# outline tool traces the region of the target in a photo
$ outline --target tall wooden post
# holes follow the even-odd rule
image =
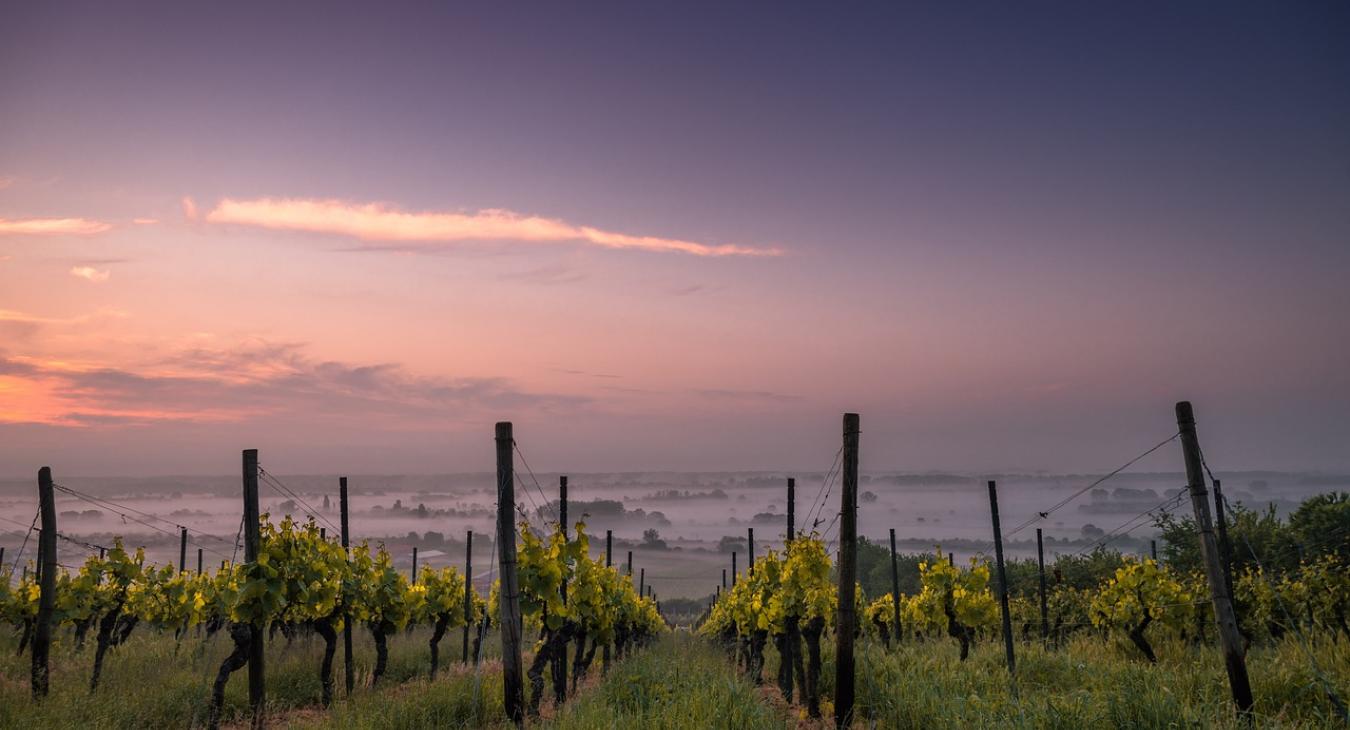
[[[1150,539],[1150,552],[1152,560],[1157,561],[1157,543],[1156,539]]]
[[[50,467],[44,466],[38,472],[38,493],[42,528],[38,542],[40,574],[39,579],[40,594],[31,650],[31,692],[35,701],[48,695],[50,677],[49,656],[52,633],[52,621],[56,597],[56,570],[58,562],[56,551],[57,528],[52,476]]]
[[[1218,541],[1221,557],[1226,589],[1230,597],[1234,596],[1232,576],[1232,551],[1227,529],[1226,507],[1221,488],[1221,480],[1213,479],[1215,513]],[[1236,613],[1237,609],[1234,604],[1235,620],[1241,621]]]
[[[606,529],[605,552],[605,564],[607,569],[612,566],[612,552],[613,542],[611,529]],[[606,642],[602,648],[602,673],[607,673],[611,662],[611,646],[610,642]]]
[[[559,642],[558,651],[554,656],[552,662],[552,673],[556,704],[560,705],[565,702],[568,683],[567,676],[568,658],[568,642]],[[559,476],[559,529],[564,540],[568,540],[568,477],[564,475]],[[565,577],[560,586],[560,597],[565,607],[568,600],[568,584]]]
[[[465,623],[463,629],[463,638],[462,661],[466,665],[469,661],[469,650],[470,634],[473,612],[473,594],[472,553],[473,531],[468,530],[466,538],[465,579],[466,585],[464,599],[464,609]]]
[[[417,582],[418,566],[418,547],[413,545],[412,552],[412,565],[410,582],[414,584]]]
[[[320,536],[321,540],[326,540],[326,527],[321,526],[320,529]]]
[[[187,538],[187,528],[180,526],[180,558],[177,566],[179,573],[187,572],[186,558]]]
[[[1002,626],[1007,666],[1010,674],[1015,674],[1015,656],[1009,602],[1009,590],[1005,566],[997,497],[996,481],[991,480],[987,482],[991,511],[991,517],[995,548],[996,564],[999,581],[999,597],[1002,620]]]
[[[846,413],[843,417],[843,443],[841,508],[839,540],[837,629],[836,636],[835,719],[838,729],[851,726],[855,694],[854,636],[856,624],[855,605],[857,545],[857,498],[860,420],[858,414]]]
[[[732,550],[731,561],[731,569],[732,573],[731,580],[731,585],[733,589],[737,581],[737,552]]]
[[[722,578],[721,585],[718,589],[725,589],[727,586],[727,572],[726,568],[722,568]]]
[[[640,569],[639,590],[639,596],[641,597],[645,588],[645,567]]]
[[[1043,544],[1043,532],[1041,528],[1036,528],[1038,567],[1039,595],[1041,626],[1041,632],[1043,641],[1048,639],[1049,630],[1048,613],[1048,602]]]
[[[630,578],[630,584],[631,582],[631,577],[633,573],[633,551],[629,550],[627,553],[627,574]]]
[[[258,450],[248,449],[242,452],[245,561],[251,564],[257,560],[260,546],[260,519],[258,495]],[[248,663],[250,704],[254,715],[254,725],[261,725],[265,706],[264,653],[265,628],[252,623],[249,628],[251,637]]]
[[[753,576],[755,551],[754,534],[753,526],[752,528],[748,528],[748,574]]]
[[[199,547],[197,550],[197,563],[196,572],[199,576],[203,571],[203,548]]]
[[[795,478],[788,477],[787,482],[787,528],[785,542],[789,543],[794,539],[795,533]]]
[[[344,676],[346,696],[350,697],[354,689],[353,639],[352,624],[349,612],[344,609],[344,627],[343,632],[344,654]],[[350,561],[349,549],[350,545],[348,482],[347,477],[343,476],[339,480],[339,487],[341,546]]]
[[[898,566],[895,529],[890,527],[889,533],[891,564],[893,605],[894,615],[894,630],[896,638],[897,648],[903,635],[901,629],[901,606],[898,573]]]
[[[505,714],[515,725],[522,726],[525,719],[523,673],[521,651],[522,627],[517,576],[517,555],[513,514],[515,509],[513,454],[514,441],[512,423],[499,421],[495,428],[498,492],[498,508],[497,523],[500,571],[499,623],[501,627]]]
[[[1176,413],[1193,510],[1199,531],[1202,557],[1204,561],[1232,694],[1240,714],[1249,715],[1254,704],[1245,661],[1245,654],[1223,573],[1220,555],[1212,524],[1201,454],[1192,406],[1187,400],[1176,404]]]

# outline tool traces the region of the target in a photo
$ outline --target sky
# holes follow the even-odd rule
[[[827,469],[840,444],[840,414],[860,412],[865,470],[1107,471],[1175,432],[1174,402],[1192,400],[1208,460],[1221,468],[1350,470],[1350,8],[1343,3],[901,3],[832,5],[779,3],[266,4],[0,4],[0,475],[111,475],[235,473],[244,447],[280,473],[442,473],[493,469],[492,423],[509,419],[532,467],[557,471]],[[1141,468],[1180,470],[1180,453],[1164,448]]]

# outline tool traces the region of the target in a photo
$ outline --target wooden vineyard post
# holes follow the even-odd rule
[[[753,577],[754,571],[754,559],[755,555],[754,546],[754,531],[752,527],[748,529],[748,574]]]
[[[645,567],[640,569],[639,588],[639,597],[642,597],[644,595],[645,585]]]
[[[1043,543],[1043,532],[1041,528],[1036,529],[1038,567],[1039,589],[1039,596],[1041,627],[1042,641],[1048,640],[1049,633],[1047,588],[1046,583]]]
[[[843,417],[843,444],[841,510],[839,539],[837,628],[836,634],[835,719],[837,728],[848,728],[852,722],[855,693],[854,636],[856,624],[855,596],[856,592],[857,495],[860,421],[858,414],[846,413]]]
[[[1223,661],[1228,673],[1228,684],[1233,692],[1233,701],[1238,707],[1238,712],[1245,717],[1251,713],[1251,682],[1247,677],[1247,662],[1233,609],[1233,602],[1223,578],[1223,565],[1210,516],[1210,502],[1204,486],[1204,464],[1200,457],[1200,440],[1195,431],[1195,415],[1188,400],[1177,403],[1177,421],[1181,434],[1181,453],[1185,460],[1185,474],[1191,497],[1191,506],[1195,513],[1195,523],[1200,532],[1200,555],[1204,560],[1204,574],[1210,585],[1210,595],[1214,603],[1214,617],[1219,626],[1219,641],[1223,648]]]
[[[467,665],[469,661],[470,626],[473,622],[472,552],[473,532],[469,530],[466,536],[465,577],[466,585],[464,599],[464,611],[465,623],[463,629],[463,639],[462,662]]]
[[[39,535],[38,545],[39,587],[40,592],[31,650],[31,690],[33,699],[38,700],[48,695],[50,674],[49,657],[52,634],[52,619],[55,608],[56,590],[56,570],[58,561],[56,553],[56,537],[57,533],[53,486],[50,467],[42,466],[38,475],[38,492],[42,530]]]
[[[320,527],[320,536],[321,540],[326,540],[326,527]]]
[[[197,550],[197,561],[196,574],[201,575],[203,571],[203,548],[199,547]]]
[[[630,579],[631,584],[631,578],[633,574],[633,553],[630,549],[627,553],[627,574]]]
[[[343,632],[344,650],[344,676],[346,696],[351,697],[354,687],[353,640],[350,613],[344,610],[344,628]],[[339,478],[339,488],[341,545],[350,561],[349,547],[350,543],[349,517],[348,478],[344,476]]]
[[[517,556],[513,513],[515,509],[513,454],[514,443],[512,423],[498,422],[495,428],[497,467],[498,500],[497,521],[500,576],[499,623],[501,627],[504,694],[504,707],[506,715],[516,726],[524,726],[525,709],[521,643],[523,629],[519,603],[519,591],[517,579]]]
[[[608,570],[612,565],[612,549],[613,545],[612,534],[612,530],[606,529],[605,552],[605,565]],[[606,642],[602,648],[602,674],[607,673],[611,663],[611,646],[610,642]]]
[[[1226,589],[1230,598],[1234,596],[1232,576],[1232,551],[1228,536],[1225,503],[1222,492],[1220,479],[1213,479],[1215,514],[1218,540],[1221,557]],[[1234,608],[1235,620],[1240,622],[1236,614],[1236,604]]]
[[[786,518],[787,520],[785,542],[789,543],[794,539],[795,527],[795,478],[788,477],[787,480],[787,503],[786,508],[787,514]]]
[[[1152,560],[1157,561],[1157,543],[1156,539],[1150,539],[1150,551]]]
[[[995,549],[996,565],[999,583],[999,597],[1007,667],[1011,675],[1015,675],[1015,656],[1009,602],[1009,590],[1006,572],[999,516],[996,482],[992,480],[987,482],[991,509],[991,517]],[[1016,684],[1013,688],[1014,697],[1016,694]]]
[[[732,550],[731,561],[731,585],[733,589],[737,581],[737,552]]]
[[[418,547],[413,545],[412,552],[411,584],[416,584],[417,580],[418,566]]]
[[[1177,402],[1175,407],[1190,495],[1201,544],[1201,552],[1204,562],[1232,695],[1239,712],[1242,716],[1249,716],[1253,706],[1253,699],[1245,661],[1245,654],[1223,573],[1220,555],[1212,524],[1205,482],[1205,476],[1192,405],[1187,401]]]
[[[727,586],[727,569],[723,567],[722,572],[722,580],[719,589],[725,589]]]
[[[244,534],[245,562],[252,563],[257,561],[260,545],[260,520],[258,494],[258,450],[248,449],[242,452],[243,472]],[[250,706],[253,712],[253,720],[255,727],[262,724],[265,700],[264,661],[264,628],[250,623],[250,648],[248,662]]]
[[[187,528],[180,526],[180,552],[179,561],[177,566],[179,574],[187,572],[187,565],[186,563],[187,555],[186,551],[187,547]]]
[[[567,691],[568,641],[560,641],[552,661],[552,677],[555,696],[555,704],[559,706],[566,700]],[[568,477],[560,474],[559,481],[559,511],[558,515],[559,523],[558,527],[565,543],[568,539]],[[560,584],[560,597],[564,606],[568,604],[568,585],[565,578]]]
[[[902,636],[901,627],[901,611],[899,585],[895,529],[890,527],[889,533],[893,603],[894,617],[894,631],[898,648]]]

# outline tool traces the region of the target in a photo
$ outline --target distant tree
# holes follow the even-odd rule
[[[719,540],[718,547],[718,551],[723,553],[738,552],[743,553],[747,551],[747,539],[743,536],[724,536]]]
[[[864,491],[860,496],[861,501],[865,503],[873,503],[878,500],[878,496],[874,492],[870,491]]]
[[[649,528],[643,531],[643,547],[651,549],[666,550],[668,547],[665,541],[660,538],[659,531],[653,528]]]

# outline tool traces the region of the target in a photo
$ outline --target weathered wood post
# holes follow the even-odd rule
[[[249,563],[257,562],[260,546],[260,517],[258,495],[258,450],[247,449],[242,452],[245,560]],[[265,706],[264,653],[264,627],[250,623],[250,648],[248,662],[250,706],[253,712],[253,724],[261,727]]]
[[[627,574],[630,578],[630,584],[633,573],[633,551],[629,550],[627,553]]]
[[[31,695],[36,701],[48,695],[50,675],[49,656],[52,632],[52,621],[56,597],[56,570],[58,562],[56,551],[57,528],[52,476],[50,467],[42,466],[38,474],[38,492],[42,530],[38,540],[39,562],[39,600],[31,652]]]
[[[990,479],[987,483],[991,509],[991,518],[994,538],[996,562],[999,584],[999,597],[1007,666],[1011,676],[1015,674],[1015,656],[1009,602],[1009,590],[1005,565],[999,515],[996,482]],[[1013,692],[1016,696],[1016,687],[1014,683]]]
[[[321,540],[326,540],[326,527],[321,526],[320,529],[320,536]]]
[[[786,508],[787,514],[787,527],[786,531],[785,542],[789,543],[794,539],[795,533],[795,478],[788,477],[787,480],[787,504]]]
[[[1175,407],[1192,505],[1199,533],[1202,557],[1204,561],[1232,695],[1239,712],[1242,716],[1249,716],[1253,706],[1253,699],[1245,661],[1245,654],[1222,568],[1222,560],[1214,533],[1205,483],[1205,476],[1192,405],[1187,401],[1177,402]]]
[[[469,658],[470,633],[473,615],[473,594],[472,553],[473,531],[468,529],[466,538],[465,578],[466,584],[464,599],[464,609],[465,623],[463,629],[462,663],[468,664]]]
[[[1150,539],[1150,552],[1152,560],[1157,561],[1157,543],[1156,539]]]
[[[414,546],[412,549],[412,561],[411,578],[410,582],[414,584],[417,582],[418,564],[418,547]]]
[[[731,585],[733,589],[737,581],[737,552],[732,550],[731,561]]]
[[[722,578],[721,585],[718,589],[725,589],[727,586],[727,569],[723,567],[722,572]]]
[[[344,606],[344,628],[343,632],[344,652],[344,676],[346,696],[350,697],[354,688],[353,638],[352,625],[350,618],[350,612]],[[350,561],[349,547],[350,543],[348,483],[347,476],[339,477],[339,487],[341,546]]]
[[[568,641],[560,641],[553,657],[551,670],[555,697],[555,705],[560,706],[566,699],[567,693]],[[560,474],[559,481],[559,511],[558,515],[559,523],[558,527],[565,542],[568,538],[568,477]],[[568,585],[565,577],[560,586],[560,597],[565,607],[568,599]]]
[[[901,629],[901,608],[898,573],[898,566],[895,529],[890,527],[889,534],[891,564],[893,605],[894,617],[894,631],[898,649],[903,633]]]
[[[505,714],[515,724],[522,727],[525,719],[525,708],[521,644],[523,630],[519,602],[519,591],[517,577],[517,555],[513,514],[515,509],[513,454],[514,441],[512,423],[499,421],[495,428],[498,492],[498,508],[497,521],[500,573],[499,622],[501,626]]]
[[[748,529],[748,574],[753,577],[755,552],[754,547],[754,531],[752,527]]]
[[[1041,627],[1041,632],[1043,641],[1047,640],[1049,635],[1048,608],[1048,602],[1043,544],[1043,530],[1037,527],[1036,531],[1038,564],[1039,596]]]
[[[836,639],[835,718],[837,728],[846,728],[851,725],[855,695],[854,635],[856,626],[855,603],[856,582],[857,498],[860,421],[858,414],[846,413],[843,417],[843,443],[841,509],[839,540],[837,629]]]
[[[1221,487],[1221,480],[1215,478],[1213,482],[1216,525],[1226,589],[1230,598],[1234,596],[1232,573],[1232,551],[1227,529],[1226,507]],[[1237,608],[1234,604],[1235,621],[1240,622],[1240,618],[1237,614]]]
[[[199,576],[203,571],[203,548],[199,547],[197,550],[197,563],[196,572]]]
[[[180,525],[180,558],[177,567],[179,574],[187,572],[187,566],[186,562],[187,556],[186,552],[187,546],[187,528]]]
[[[640,569],[639,588],[639,598],[644,594],[645,587],[645,567]]]
[[[612,529],[606,529],[605,552],[605,564],[607,569],[612,566],[612,549],[613,545],[612,534]],[[602,648],[602,674],[607,673],[611,663],[611,642],[606,642]]]

